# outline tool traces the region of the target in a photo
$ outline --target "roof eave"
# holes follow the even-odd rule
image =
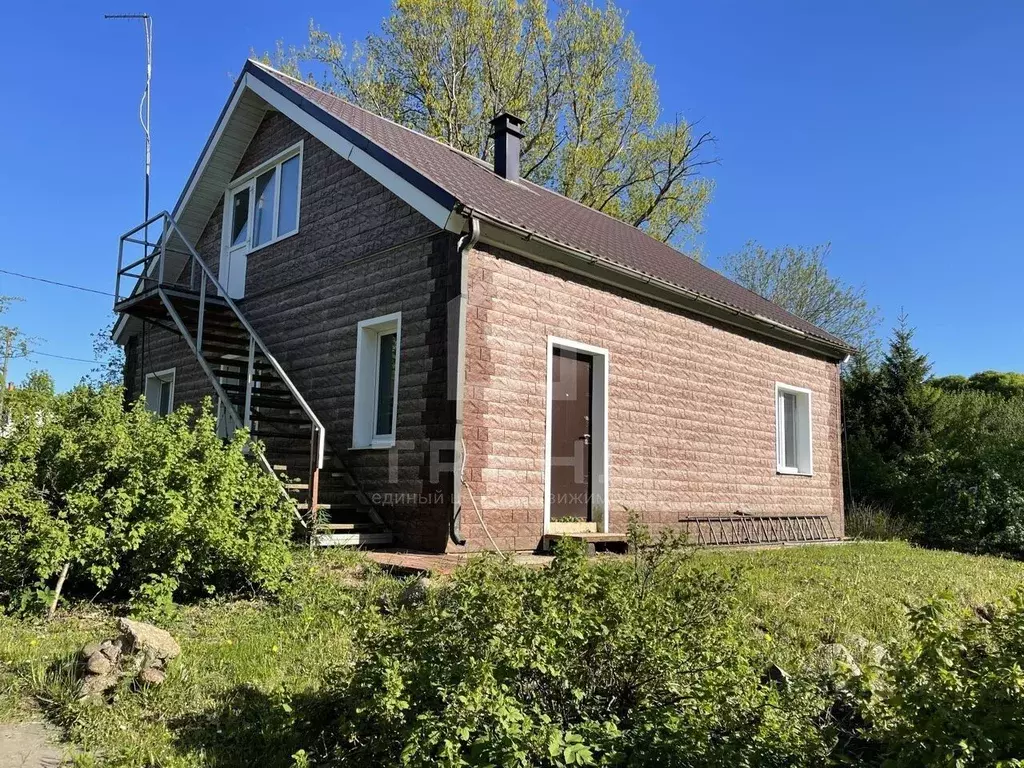
[[[813,335],[763,316],[751,313],[594,254],[588,253],[478,210],[463,209],[463,216],[475,215],[483,223],[480,240],[531,259],[564,269],[701,315],[756,334],[789,344],[838,362],[843,360],[855,351],[852,347]]]

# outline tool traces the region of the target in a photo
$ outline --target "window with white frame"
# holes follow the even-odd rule
[[[389,448],[394,446],[395,441],[400,350],[401,344],[401,312],[359,322],[357,326],[356,370],[353,428],[353,448]]]
[[[293,234],[298,231],[302,148],[301,142],[245,176],[230,187],[226,209],[231,214],[227,240],[229,249],[251,251]]]
[[[175,368],[147,374],[144,395],[146,408],[159,415],[164,416],[172,412],[174,407],[174,394]]]
[[[810,390],[777,383],[776,393],[777,468],[780,473],[795,474],[812,474],[811,401]]]

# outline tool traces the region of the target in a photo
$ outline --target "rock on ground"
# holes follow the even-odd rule
[[[119,618],[117,624],[124,637],[128,642],[125,651],[129,653],[142,653],[149,659],[156,661],[168,661],[178,657],[181,652],[180,646],[169,632],[149,624],[125,618]]]
[[[118,620],[119,637],[85,644],[80,653],[81,673],[80,699],[99,704],[104,702],[108,693],[124,678],[134,679],[137,685],[161,685],[166,679],[166,668],[169,662],[180,655],[181,647],[167,631],[146,623],[122,618]]]
[[[816,652],[812,660],[813,665],[821,672],[830,672],[845,669],[853,678],[862,676],[862,671],[848,648],[840,643],[828,643],[821,646]]]

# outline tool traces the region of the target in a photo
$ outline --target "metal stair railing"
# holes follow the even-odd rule
[[[168,212],[162,211],[122,235],[119,242],[118,267],[115,289],[115,307],[133,296],[153,289],[160,298],[178,329],[205,372],[237,428],[247,428],[254,378],[255,356],[257,347],[311,424],[310,481],[309,519],[316,523],[319,475],[324,465],[326,431],[322,423],[209,267],[184,235]],[[224,306],[228,307],[249,336],[249,349],[246,382],[246,419],[241,417],[202,353],[204,324],[206,313],[208,283],[212,285]],[[168,253],[177,254],[185,258],[181,272],[187,265],[189,273],[189,288],[194,290],[197,265],[200,269],[196,339],[192,336],[166,291],[166,262]],[[144,246],[144,256],[128,265],[123,264],[125,243]],[[149,227],[161,222],[161,234],[158,243],[150,242],[146,233],[140,241],[136,235],[141,231],[148,233]],[[121,296],[122,278],[137,280],[128,296]],[[276,476],[272,466],[262,452],[258,452],[261,463],[267,471]],[[185,245],[186,251],[170,248],[171,236],[175,236]],[[141,266],[139,274],[130,271]],[[282,494],[288,495],[282,485]]]

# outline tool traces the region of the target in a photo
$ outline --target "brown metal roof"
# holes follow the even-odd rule
[[[842,340],[813,325],[636,228],[529,181],[510,182],[495,174],[490,165],[429,137],[402,126],[270,68],[258,64],[260,71],[320,108],[418,174],[474,212],[657,279],[748,315],[767,319],[845,350],[850,348]]]

